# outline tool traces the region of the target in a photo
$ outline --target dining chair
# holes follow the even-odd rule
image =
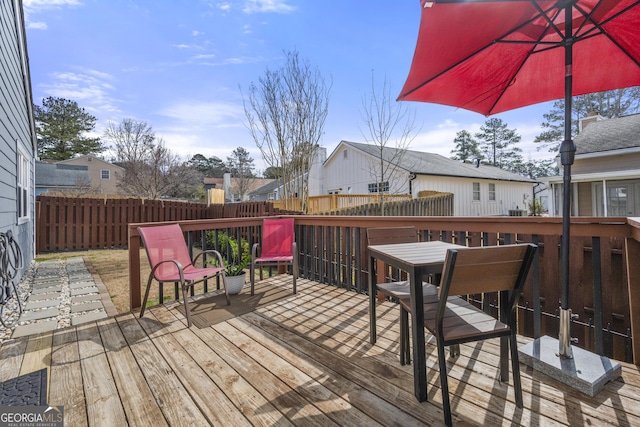
[[[367,228],[367,242],[368,246],[379,245],[419,242],[419,240],[416,228],[412,226],[405,226],[401,227],[391,227]],[[410,354],[409,337],[409,311],[404,306],[400,305],[400,314],[399,318],[400,328],[400,361],[401,365],[409,364],[411,360]],[[410,297],[410,292],[409,281],[393,281],[395,282],[377,283],[376,288],[385,296],[397,300]],[[437,295],[437,288],[431,284],[423,283],[423,296],[432,295]]]
[[[295,240],[294,218],[264,218],[262,228],[262,236],[261,243],[255,243],[252,248],[252,255],[250,269],[251,295],[254,295],[255,277],[255,268],[258,267],[259,271],[260,280],[264,279],[262,266],[292,264],[293,293],[296,294],[296,282],[298,275],[298,263],[297,248]]]
[[[226,284],[223,261],[220,253],[215,250],[207,250],[200,253],[192,260],[189,254],[181,227],[177,224],[170,225],[138,227],[138,231],[142,239],[151,267],[140,314],[141,319],[145,311],[151,283],[154,279],[158,281],[161,288],[164,282],[180,283],[183,295],[183,300],[188,327],[192,326],[191,321],[187,291],[197,283],[217,276],[221,277],[224,285],[227,305],[230,305],[230,296]],[[195,265],[199,257],[206,255],[212,255],[217,263],[216,267],[196,267]]]
[[[500,380],[504,382],[508,381],[508,359],[510,350],[516,406],[522,409],[523,403],[516,335],[516,306],[538,247],[532,244],[518,244],[499,246],[449,249],[445,261],[438,295],[425,298],[424,305],[424,327],[436,337],[445,422],[448,426],[452,424],[447,374],[447,367],[444,348],[448,346],[500,337]],[[500,315],[499,321],[465,300],[462,296],[498,291]],[[400,301],[406,309],[410,309],[410,300],[406,298]]]

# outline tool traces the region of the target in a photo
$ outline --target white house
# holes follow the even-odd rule
[[[22,249],[25,263],[29,263],[35,255],[34,234],[35,199],[34,192],[34,160],[36,156],[36,143],[33,107],[22,3],[20,0],[7,0],[0,2],[1,23],[0,28],[0,75],[0,103],[3,111],[0,115],[0,232],[6,232],[11,230]]]
[[[581,132],[575,137],[576,151],[574,163],[571,168],[572,186],[572,216],[618,216],[629,217],[640,216],[640,114],[628,116],[606,120],[599,116],[592,116],[581,120]],[[562,216],[562,172],[560,176],[541,178],[552,191],[550,214],[557,216]]]
[[[385,147],[380,155],[379,147],[367,144],[342,141],[326,160],[326,150],[320,149],[318,159],[311,167],[309,182],[310,196],[329,194],[357,194],[376,193],[380,190],[394,194],[411,194],[414,198],[422,190],[431,190],[454,193],[454,216],[466,216],[508,215],[515,212],[527,211],[533,197],[533,186],[536,181],[494,167],[480,164],[476,165],[462,163],[437,154],[406,150],[398,162],[398,149]],[[390,177],[388,181],[378,183],[382,156],[382,167],[395,169],[396,173],[384,175]]]

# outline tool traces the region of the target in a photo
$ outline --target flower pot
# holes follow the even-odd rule
[[[230,294],[237,294],[241,291],[244,286],[246,273],[244,271],[240,274],[235,276],[228,276],[230,275],[225,276],[225,284]]]

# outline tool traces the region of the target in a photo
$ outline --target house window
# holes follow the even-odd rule
[[[488,198],[489,196],[489,201],[495,201],[496,199],[495,183],[489,183],[489,191]]]
[[[30,167],[30,163],[27,157],[18,149],[17,168],[17,172],[16,176],[17,182],[17,210],[19,222],[25,222],[29,217],[29,187]]]
[[[101,179],[106,180],[110,180],[110,170],[101,170]]]
[[[389,192],[389,183],[390,182],[386,181],[380,184],[378,183],[372,183],[368,184],[368,189],[369,193]]]
[[[480,201],[480,183],[478,182],[474,182],[472,183],[473,187],[473,201]]]
[[[348,151],[345,149],[343,152],[343,158],[346,159],[348,158]]]

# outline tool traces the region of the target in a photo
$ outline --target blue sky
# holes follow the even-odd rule
[[[34,102],[39,105],[46,96],[70,98],[98,118],[96,133],[101,135],[108,122],[131,118],[149,123],[170,149],[186,159],[197,153],[224,159],[239,145],[249,150],[259,170],[266,167],[245,125],[241,88],[246,92],[251,82],[257,82],[267,68],[276,69],[283,65],[283,50],[296,50],[332,82],[329,111],[321,144],[331,152],[342,139],[363,143],[362,98],[370,90],[372,71],[379,83],[386,77],[394,97],[399,93],[408,72],[414,50],[420,16],[420,2],[416,0],[389,1],[385,0],[327,0],[319,1],[297,0],[23,0],[26,15],[27,35]],[[475,133],[486,119],[483,115],[451,107],[421,103],[407,103],[415,111],[420,131],[409,148],[449,156],[456,132],[464,129]],[[551,158],[552,154],[537,151],[532,139],[541,131],[542,115],[550,110],[551,102],[496,115],[522,136],[521,146],[525,159]]]

